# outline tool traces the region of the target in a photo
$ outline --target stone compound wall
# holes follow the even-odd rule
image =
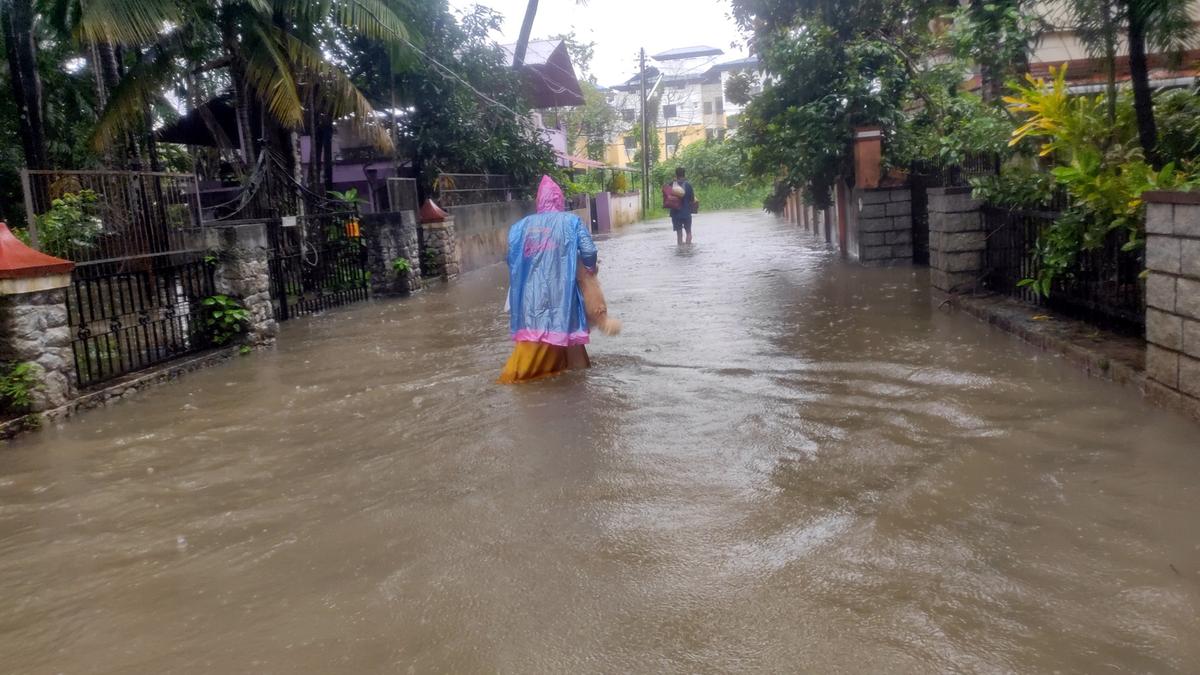
[[[421,256],[423,275],[428,276],[438,276],[448,279],[456,278],[462,270],[458,250],[454,217],[449,217],[445,222],[421,223]]]
[[[1146,393],[1154,402],[1200,419],[1200,193],[1150,193],[1145,196],[1148,204],[1146,259],[1147,268],[1146,365],[1147,378]]]
[[[278,333],[278,324],[275,319],[270,286],[269,258],[270,250],[266,224],[252,223],[214,227],[207,231],[209,249],[218,252],[215,274],[215,283],[217,292],[238,299],[249,312],[251,317],[247,332],[248,342],[253,345],[263,345],[272,343]]]
[[[987,237],[980,202],[971,197],[971,188],[932,188],[927,191],[928,203],[930,264],[932,285],[937,289],[946,292],[960,292],[972,290],[976,287],[983,272]]]
[[[409,211],[369,214],[362,217],[363,234],[367,247],[368,269],[371,274],[371,292],[376,295],[404,295],[421,289],[419,240],[415,211]],[[398,259],[408,260],[411,272],[406,274],[396,272],[392,264]]]
[[[847,239],[848,252],[862,264],[868,266],[911,265],[913,257],[912,216],[911,191],[906,188],[895,188],[855,189],[851,194]]]
[[[59,407],[67,403],[75,394],[76,374],[66,304],[66,288],[30,292],[0,296],[0,360],[11,364],[36,363],[40,370],[41,386],[33,392],[32,412],[40,412]]]

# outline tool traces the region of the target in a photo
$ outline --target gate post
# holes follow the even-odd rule
[[[1200,421],[1200,194],[1180,192],[1149,192],[1143,195],[1147,204],[1146,285],[1146,375],[1146,395],[1155,403],[1190,415]]]
[[[66,290],[70,285],[74,263],[46,255],[27,247],[13,236],[6,225],[0,221],[0,359],[8,369],[27,364],[33,364],[30,374],[31,384],[29,412],[42,412],[63,406],[74,396],[77,377],[66,300]]]
[[[421,289],[421,263],[415,211],[408,210],[383,213],[366,214],[363,218],[363,234],[367,249],[367,264],[371,277],[370,286],[373,294],[382,295],[408,294]],[[406,260],[409,266],[408,273],[397,272],[394,265],[397,260]]]
[[[972,198],[972,188],[935,188],[927,190],[927,204],[929,224],[929,257],[932,284],[936,289],[946,292],[959,292],[965,290],[974,290],[984,269],[987,236],[980,201]]]
[[[254,345],[264,345],[273,343],[278,332],[271,293],[269,264],[270,246],[266,223],[214,225],[206,232],[208,248],[216,253],[215,286],[218,292],[238,299],[250,314],[250,322],[247,328],[248,343]]]
[[[453,216],[446,213],[430,200],[426,200],[420,211],[420,221],[424,233],[423,248],[421,256],[427,272],[431,276],[441,276],[446,279],[457,278],[461,268]]]

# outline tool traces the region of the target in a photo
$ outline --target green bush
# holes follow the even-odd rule
[[[7,365],[0,376],[0,406],[7,411],[19,413],[27,411],[33,405],[32,394],[42,386],[40,378],[42,371],[41,367],[31,361]]]
[[[999,176],[984,176],[971,179],[974,197],[990,205],[1011,209],[1027,209],[1050,208],[1056,191],[1057,183],[1053,175],[1036,167],[1031,167],[1024,165],[1010,165],[1004,167]]]
[[[235,299],[225,295],[215,295],[204,299],[202,303],[202,324],[207,338],[213,345],[220,346],[227,344],[237,336],[245,332],[250,319],[250,313]]]
[[[51,202],[51,209],[36,218],[39,246],[44,253],[69,259],[76,252],[92,248],[103,232],[102,221],[94,214],[94,205],[100,201],[95,191],[85,189],[77,193],[67,193]]]
[[[705,141],[691,144],[679,151],[674,158],[656,165],[651,171],[651,185],[660,187],[674,179],[676,167],[684,167],[687,172],[687,179],[694,184],[715,184],[736,185],[746,179],[742,169],[740,152],[732,142],[720,141]]]
[[[1014,95],[1005,99],[1013,113],[1021,117],[1022,124],[1013,132],[1011,144],[1030,142],[1037,145],[1039,155],[1055,165],[1051,171],[1055,185],[1068,195],[1070,203],[1065,213],[1039,233],[1037,252],[1042,264],[1036,277],[1022,282],[1044,296],[1049,295],[1055,279],[1069,272],[1081,252],[1101,248],[1111,233],[1119,233],[1126,239],[1125,250],[1137,250],[1144,244],[1145,212],[1141,196],[1147,191],[1189,188],[1197,181],[1196,176],[1172,163],[1156,171],[1146,160],[1137,141],[1131,101],[1127,95],[1119,98],[1115,123],[1108,121],[1104,96],[1074,96],[1068,91],[1065,68],[1052,68],[1050,81],[1027,76],[1027,83],[1014,86]]]
[[[1182,166],[1194,166],[1200,162],[1200,94],[1194,90],[1186,89],[1176,89],[1160,93],[1155,100],[1155,114],[1159,132],[1158,149],[1164,161],[1173,162]]]

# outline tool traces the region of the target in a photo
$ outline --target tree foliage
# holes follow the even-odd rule
[[[195,110],[218,143],[220,156],[249,173],[265,151],[294,179],[300,178],[296,138],[303,133],[313,138],[308,194],[323,197],[332,173],[331,139],[336,127],[384,152],[400,144],[397,156],[436,169],[509,173],[525,181],[551,164],[551,151],[532,129],[520,76],[486,34],[497,25],[496,15],[480,9],[456,17],[444,0],[220,0],[0,0],[1,15],[17,2],[37,13],[15,37],[35,51],[42,100],[34,104],[43,114],[39,134],[25,133],[16,123],[23,100],[10,68],[0,76],[0,112],[9,111],[0,122],[0,154],[13,160],[0,170],[6,217],[20,216],[14,169],[32,156],[21,142],[36,136],[47,158],[36,163],[77,169],[100,163],[125,168],[176,166],[187,156],[159,149],[153,130],[185,113]],[[238,133],[230,137],[202,104],[217,98],[227,98],[236,108]],[[195,160],[211,154],[197,151]]]
[[[802,189],[817,205],[829,205],[832,188],[839,177],[852,179],[851,149],[853,129],[859,125],[881,125],[886,137],[894,138],[903,123],[905,107],[913,103],[919,74],[917,59],[930,39],[920,26],[927,25],[935,3],[913,2],[784,2],[780,0],[734,0],[735,16],[754,33],[760,64],[768,75],[763,90],[743,112],[737,136],[752,175],[781,178],[782,186]]]

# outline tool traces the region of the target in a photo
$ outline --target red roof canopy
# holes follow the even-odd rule
[[[0,222],[0,279],[27,278],[69,273],[75,268],[75,263],[70,261],[44,254],[29,247],[14,236],[5,223]]]

